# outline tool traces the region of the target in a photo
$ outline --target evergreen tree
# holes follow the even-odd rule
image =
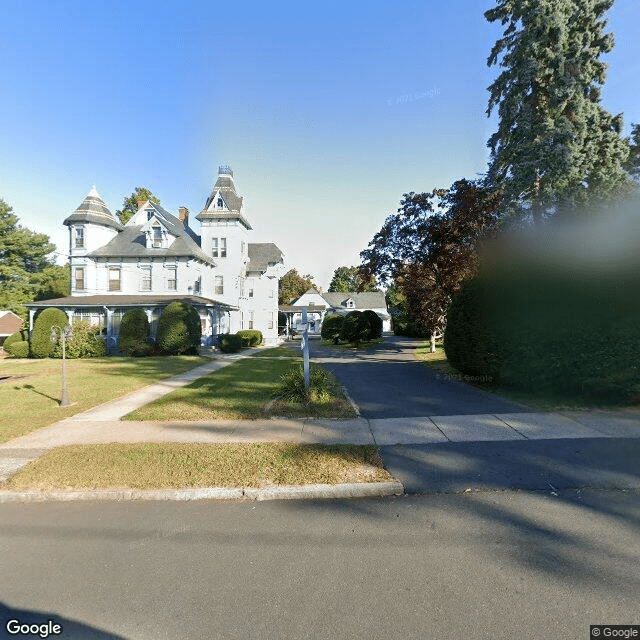
[[[640,182],[640,124],[631,124],[631,134],[627,139],[629,146],[629,155],[626,163],[625,164],[625,168],[636,183]]]
[[[536,222],[556,213],[562,208],[569,209],[623,190],[628,186],[628,177],[623,167],[628,155],[628,143],[621,137],[622,115],[612,116],[600,106],[600,86],[605,82],[606,66],[599,58],[613,49],[613,34],[603,32],[607,22],[602,18],[614,0],[497,0],[496,6],[484,14],[489,22],[499,21],[506,28],[493,47],[487,62],[489,66],[498,65],[503,69],[489,88],[488,116],[498,107],[499,128],[488,141],[491,156],[488,178],[494,185],[503,189],[506,205]]]
[[[64,295],[68,295],[68,283],[66,289],[60,279],[66,268],[55,265],[49,256],[55,249],[48,236],[31,231],[18,224],[18,218],[13,212],[13,208],[0,198],[0,309],[8,309],[26,318],[26,309],[23,305],[38,298],[43,299],[51,291]]]
[[[160,204],[160,200],[148,189],[144,187],[137,187],[129,197],[124,198],[122,209],[115,212],[122,224],[126,224],[131,217],[138,211],[138,201],[143,200],[150,200],[156,204]]]

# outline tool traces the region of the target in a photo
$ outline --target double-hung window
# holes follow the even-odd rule
[[[249,318],[248,325],[248,329],[254,329],[254,313],[253,311],[249,311]]]
[[[108,279],[109,291],[121,291],[121,267],[109,267],[108,272]]]
[[[85,290],[85,271],[84,267],[74,267],[74,287],[76,291],[80,291]]]
[[[177,268],[175,267],[167,267],[168,274],[167,275],[167,289],[171,291],[177,290],[177,274],[176,276]]]
[[[223,295],[224,293],[223,275],[218,275],[214,277],[214,290],[215,294],[219,295]]]
[[[227,238],[212,238],[212,257],[218,257],[223,258],[227,256]]]
[[[75,248],[84,248],[85,244],[84,241],[84,227],[75,227]]]
[[[152,287],[151,266],[141,266],[140,285],[140,291],[151,291]]]
[[[152,240],[154,248],[162,248],[162,227],[158,224],[152,224]]]

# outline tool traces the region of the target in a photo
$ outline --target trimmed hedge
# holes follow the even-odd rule
[[[140,308],[128,310],[123,316],[118,337],[118,346],[120,351],[129,356],[145,356],[150,355],[153,349],[152,345],[148,342],[149,332],[149,325],[147,314]]]
[[[340,334],[340,339],[350,343],[357,344],[360,342],[366,341],[369,333],[369,323],[361,311],[351,311],[344,318]]]
[[[180,302],[173,302],[164,309],[159,321],[156,342],[158,349],[164,354],[172,355],[187,354],[197,354],[201,338],[201,323],[199,315],[195,308],[191,304]]]
[[[321,339],[330,340],[335,344],[339,343],[344,317],[344,316],[337,314],[328,314],[323,320],[321,328]]]
[[[221,351],[225,353],[234,353],[240,351],[242,348],[242,339],[236,334],[222,334],[220,338],[219,346]]]
[[[640,285],[633,270],[627,273],[610,269],[609,273],[561,269],[512,261],[510,269],[496,269],[464,284],[450,306],[445,334],[445,351],[451,364],[463,374],[489,376],[504,385],[548,394],[567,393],[598,401],[628,402],[640,398]]]
[[[362,312],[363,321],[366,323],[367,329],[367,335],[366,340],[372,340],[380,338],[382,336],[383,322],[381,318],[372,310],[366,310]]]
[[[28,341],[28,332],[26,329],[22,329],[7,337],[2,345],[6,351],[7,347],[13,343],[25,341],[29,342]]]
[[[242,343],[242,347],[253,347],[260,346],[263,341],[263,336],[260,330],[241,330],[235,334],[241,339]]]
[[[29,345],[28,341],[12,341],[5,349],[10,357],[17,358],[29,358]]]
[[[53,307],[42,310],[36,317],[33,329],[30,350],[31,356],[35,358],[45,358],[50,357],[53,353],[56,345],[51,340],[51,329],[54,325],[64,329],[69,324],[67,315],[61,310]],[[60,341],[57,339],[56,344]]]

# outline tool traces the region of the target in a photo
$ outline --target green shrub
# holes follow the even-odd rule
[[[297,366],[281,376],[281,382],[275,394],[279,397],[288,402],[299,402],[303,403],[312,402],[322,402],[331,399],[331,390],[334,384],[330,374],[322,367],[318,365],[310,364],[310,385],[309,394],[305,388],[304,375],[304,370],[302,366]]]
[[[162,353],[170,355],[187,354],[197,354],[201,338],[201,323],[199,315],[195,308],[191,304],[180,302],[173,302],[164,309],[159,321],[156,342],[157,347]]]
[[[321,330],[321,339],[330,340],[335,344],[339,343],[344,317],[344,316],[337,314],[329,314],[323,319]]]
[[[377,339],[382,336],[383,322],[381,318],[373,310],[366,310],[362,312],[362,318],[366,325],[367,329],[367,337],[365,338],[367,341]]]
[[[17,358],[28,358],[29,354],[29,345],[28,341],[13,341],[7,346],[5,348],[10,357]]]
[[[149,324],[147,315],[144,310],[138,308],[128,310],[124,315],[121,322],[118,339],[118,346],[121,352],[129,356],[138,356],[149,355],[152,351],[152,346],[148,343],[149,331]]]
[[[360,342],[366,341],[367,339],[369,327],[368,323],[362,312],[358,311],[351,311],[344,318],[340,334],[340,339],[346,342],[351,343],[356,345]]]
[[[59,309],[53,307],[44,309],[36,316],[33,328],[30,351],[33,358],[46,358],[51,356],[56,345],[51,340],[51,329],[54,325],[60,328],[64,328],[69,325],[67,315]],[[59,338],[55,343],[59,342]]]
[[[6,351],[7,347],[13,343],[17,342],[26,341],[28,342],[28,332],[26,329],[22,329],[7,337],[2,345]]]
[[[241,330],[235,334],[241,339],[243,347],[255,347],[261,345],[263,341],[263,336],[260,330]]]
[[[72,337],[67,342],[65,346],[65,356],[70,359],[100,357],[106,355],[106,345],[105,341],[100,334],[101,330],[99,326],[91,325],[85,321],[75,321],[72,326]],[[61,341],[58,340],[50,357],[62,358],[62,348]]]
[[[221,351],[225,353],[234,353],[240,351],[242,348],[242,341],[240,337],[235,334],[224,334],[220,336],[219,346]]]

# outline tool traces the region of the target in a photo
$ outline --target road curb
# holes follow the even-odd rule
[[[0,503],[70,502],[81,501],[134,501],[138,500],[177,501],[215,500],[220,501],[236,501],[249,500],[254,501],[279,500],[331,499],[388,496],[404,494],[404,486],[399,482],[381,482],[377,483],[349,483],[333,485],[320,484],[310,485],[286,485],[267,488],[236,488],[214,487],[187,489],[136,490],[130,489],[63,490],[57,491],[0,491]]]

